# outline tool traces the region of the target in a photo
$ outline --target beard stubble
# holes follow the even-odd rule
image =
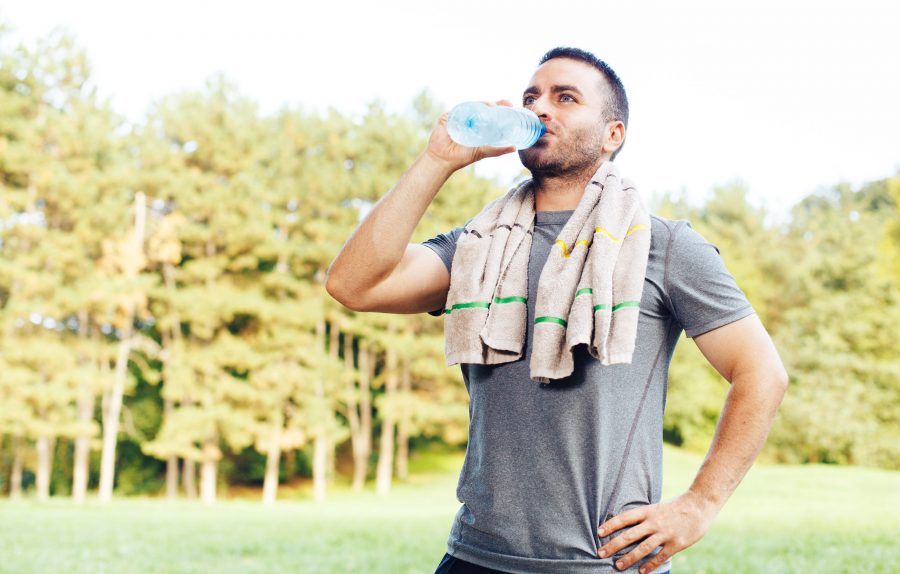
[[[589,176],[593,174],[600,157],[603,141],[603,133],[599,129],[577,131],[567,140],[561,140],[554,136],[552,145],[549,140],[540,140],[530,148],[519,150],[518,154],[523,166],[530,171],[534,179],[557,178],[571,178],[581,176],[586,172],[590,172]]]

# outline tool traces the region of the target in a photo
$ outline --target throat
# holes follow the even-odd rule
[[[584,194],[585,185],[578,184],[574,185],[543,187],[537,187],[535,194],[535,211],[556,211],[575,210]]]

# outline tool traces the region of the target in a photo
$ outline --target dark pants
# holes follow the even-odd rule
[[[445,553],[434,574],[508,574],[501,571],[488,568],[470,563]],[[667,571],[665,574],[669,574]]]
[[[434,574],[508,574],[501,571],[477,565],[471,563],[445,553]]]

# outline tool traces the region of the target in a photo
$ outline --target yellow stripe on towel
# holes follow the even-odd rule
[[[562,240],[556,240],[556,244],[559,244],[562,250],[562,255],[563,253],[564,258],[569,258],[570,254],[566,245]],[[591,246],[588,240],[580,240],[574,245],[583,244],[587,247]]]
[[[619,243],[622,241],[614,237],[607,229],[600,227],[595,227],[595,233],[601,233],[605,235],[614,242]],[[560,239],[556,240],[556,244],[560,245],[564,258],[569,258],[570,254],[569,250],[565,242]],[[627,237],[637,230],[649,228],[644,224],[637,224],[628,230],[625,235]],[[575,245],[582,244],[589,248],[591,243],[587,240],[578,240]]]
[[[646,229],[649,227],[645,224],[637,224],[628,230],[626,234],[626,237],[633,233],[635,231],[642,229]]]
[[[595,233],[601,233],[605,235],[614,242],[619,243],[621,240],[613,236],[609,231],[604,228],[600,227],[595,227]],[[628,230],[625,235],[626,237],[630,235],[634,232],[639,230],[648,228],[647,224],[637,224]]]

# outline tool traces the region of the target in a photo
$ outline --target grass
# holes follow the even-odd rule
[[[105,507],[91,502],[79,507],[67,500],[0,502],[0,572],[21,574],[238,573],[372,573],[397,574],[432,573],[444,551],[451,520],[460,504],[455,500],[456,477],[463,458],[458,454],[421,453],[411,461],[411,481],[394,487],[389,497],[381,499],[370,491],[355,495],[342,483],[333,487],[325,504],[310,501],[308,488],[285,493],[295,498],[266,509],[255,500],[225,500],[212,507],[186,501],[171,502],[146,498],[118,500]],[[817,465],[809,466],[754,466],[701,541],[673,557],[673,574],[832,572],[890,573],[900,571],[900,547],[895,540],[900,529],[900,473],[862,468]],[[664,500],[687,488],[703,457],[666,447]]]

